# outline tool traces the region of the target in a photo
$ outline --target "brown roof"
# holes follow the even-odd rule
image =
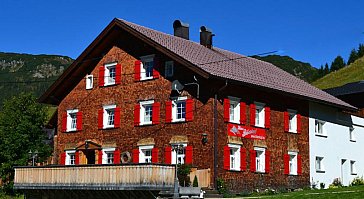
[[[117,26],[135,35],[144,41],[163,51],[169,55],[181,61],[188,67],[192,67],[201,74],[229,80],[233,80],[247,85],[254,86],[281,92],[301,98],[342,108],[351,110],[356,108],[342,101],[286,72],[272,64],[249,57],[221,49],[214,47],[210,49],[203,46],[198,43],[161,32],[119,19],[114,19],[108,26],[90,45],[62,75],[46,92],[40,99],[41,102],[50,102],[50,97],[54,97],[54,93],[62,84],[66,78],[76,71],[83,58],[87,56],[94,47],[107,35],[108,31],[111,31],[113,26]]]

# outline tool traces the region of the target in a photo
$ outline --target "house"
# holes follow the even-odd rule
[[[312,103],[310,105],[310,152],[310,177],[313,184],[317,184],[324,183],[326,188],[333,183],[334,179],[339,179],[344,186],[348,186],[356,177],[362,177],[364,173],[364,159],[362,155],[364,140],[364,125],[363,111],[364,105],[361,99],[364,93],[363,81],[360,81],[325,90],[325,91],[338,98],[359,108],[359,111],[343,111],[334,107],[325,106]]]
[[[189,41],[189,25],[177,20],[173,23],[174,36],[119,19],[114,19],[47,91],[40,97],[40,102],[58,106],[58,124],[54,153],[59,165],[73,165],[56,167],[66,171],[81,169],[90,164],[94,168],[114,170],[107,165],[124,165],[141,168],[140,165],[161,165],[188,164],[203,173],[210,180],[203,186],[216,187],[218,178],[223,180],[230,190],[237,191],[272,188],[277,189],[293,189],[310,185],[309,120],[309,106],[312,101],[320,105],[328,105],[341,110],[356,110],[352,106],[316,88],[269,63],[218,48],[213,45],[211,30],[203,25],[200,29],[200,43]],[[26,190],[28,185],[35,189],[45,188],[41,183],[37,188],[25,182],[19,183],[15,182],[15,187]],[[71,179],[66,189],[73,189],[87,182]],[[52,183],[47,183],[47,189],[52,189]],[[113,184],[114,188],[119,189],[118,184]],[[164,168],[167,174],[169,168]]]

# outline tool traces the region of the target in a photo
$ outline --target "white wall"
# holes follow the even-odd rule
[[[335,178],[340,178],[344,185],[348,185],[356,177],[362,177],[364,173],[364,119],[339,112],[337,109],[321,105],[314,103],[310,103],[309,135],[310,153],[310,178],[311,182],[319,182],[317,186],[319,187],[319,183],[323,182],[326,186],[326,188],[332,183]],[[324,125],[324,130],[328,137],[317,136],[315,133],[315,119],[326,121]],[[316,172],[316,156],[324,157],[323,161],[324,167],[324,172]],[[350,141],[349,127],[354,127],[354,133],[356,140],[355,142]],[[356,175],[351,174],[350,161],[356,161]],[[342,164],[342,160],[347,160]]]

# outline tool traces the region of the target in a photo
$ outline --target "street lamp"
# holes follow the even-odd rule
[[[174,145],[172,146],[172,150],[175,151],[175,162],[176,160],[175,165],[175,174],[174,187],[174,191],[173,198],[175,199],[179,198],[179,183],[177,173],[178,166],[177,165],[178,162],[177,157],[179,152],[183,152],[184,148],[182,144],[178,145]]]
[[[28,153],[30,158],[32,159],[32,166],[35,166],[35,160],[38,156],[38,152],[36,149],[33,153],[31,149]]]

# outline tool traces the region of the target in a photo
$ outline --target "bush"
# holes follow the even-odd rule
[[[187,187],[189,187],[191,183],[189,173],[190,175],[191,167],[190,165],[181,164],[183,165],[178,165],[177,174],[177,175],[179,182],[180,186]]]
[[[198,180],[196,174],[193,181],[193,187],[198,187],[199,185],[198,184]]]
[[[325,183],[321,182],[320,185],[320,189],[324,189],[325,187]]]
[[[217,178],[217,189],[220,195],[221,194],[226,194],[227,192],[226,184],[225,184],[224,180],[219,178],[218,180]]]
[[[342,187],[342,183],[340,179],[339,178],[335,178],[333,181],[333,183],[329,185],[329,188],[337,188]]]
[[[355,178],[354,178],[352,182],[351,181],[350,186],[355,186],[364,185],[364,181],[363,177],[357,177]]]

